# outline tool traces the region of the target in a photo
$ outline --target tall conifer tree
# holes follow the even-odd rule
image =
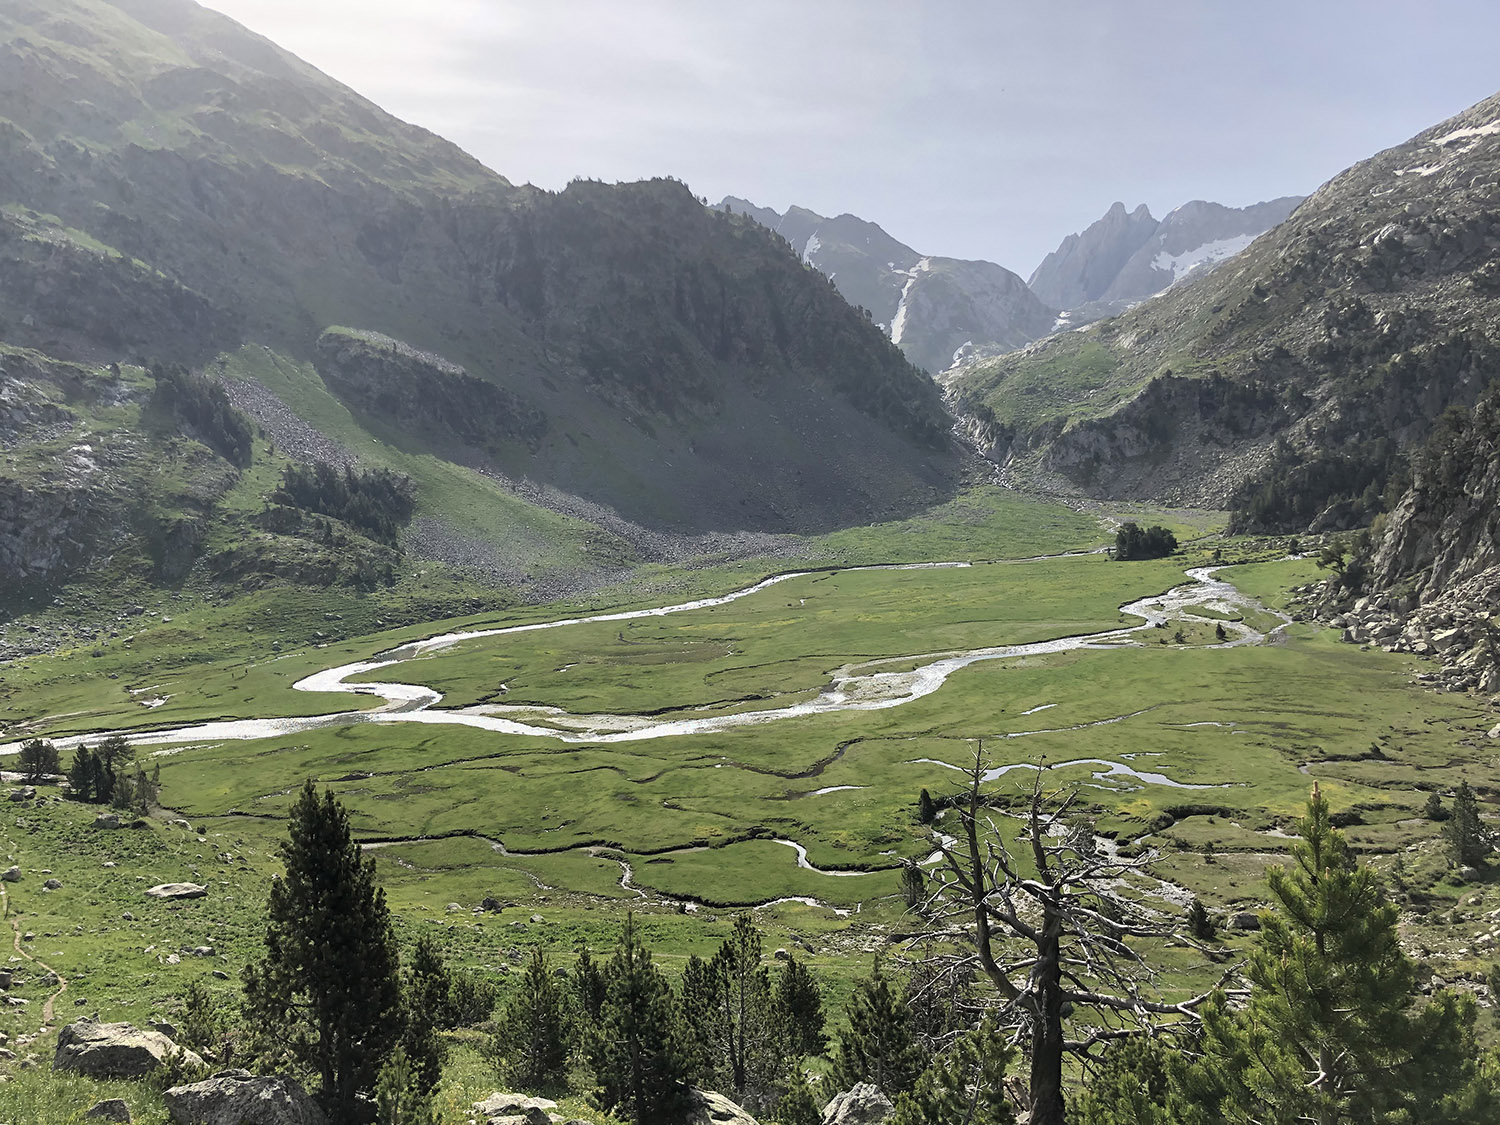
[[[682,1048],[676,1001],[671,988],[639,938],[633,913],[627,915],[623,936],[604,973],[606,990],[598,1032],[591,1045],[592,1064],[599,1083],[602,1107],[641,1125],[663,1125],[681,1116],[689,1065]]]
[[[291,811],[288,839],[278,849],[287,871],[271,885],[264,956],[245,970],[246,1015],[253,1025],[320,1077],[320,1095],[334,1121],[357,1122],[368,1116],[367,1104],[358,1095],[372,1093],[380,1071],[402,1034],[398,952],[383,892],[375,886],[373,860],[366,859],[353,839],[347,815],[330,790],[321,799],[309,780]]]

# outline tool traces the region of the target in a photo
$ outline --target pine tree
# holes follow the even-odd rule
[[[572,1007],[575,1021],[586,1029],[593,1029],[599,1021],[606,994],[606,984],[601,970],[586,945],[579,945],[572,978]]]
[[[1423,815],[1427,820],[1435,822],[1446,821],[1449,817],[1449,813],[1443,804],[1441,795],[1435,791],[1428,795],[1423,807]]]
[[[425,1095],[438,1085],[447,1054],[446,1044],[438,1034],[439,1027],[450,1026],[452,977],[431,935],[423,934],[413,949],[403,988],[403,1032],[399,1048],[409,1066],[416,1089]]]
[[[1330,823],[1328,802],[1315,789],[1292,850],[1294,864],[1267,872],[1275,908],[1262,913],[1262,930],[1245,972],[1253,987],[1244,1009],[1234,1010],[1220,997],[1203,1011],[1203,1063],[1184,1078],[1189,1097],[1216,1119],[1230,1122],[1311,1121],[1320,1125],[1407,1120],[1464,1121],[1455,1108],[1476,1080],[1473,1001],[1444,992],[1417,1008],[1412,967],[1400,948],[1396,931],[1397,909],[1386,900],[1371,868],[1357,864],[1344,838]]]
[[[1187,920],[1188,928],[1192,935],[1200,940],[1206,941],[1213,940],[1216,936],[1216,927],[1212,918],[1200,900],[1193,898],[1187,912]]]
[[[828,1047],[820,984],[813,973],[795,958],[788,958],[776,985],[776,1005],[785,1026],[790,1052],[795,1057],[822,1056]]]
[[[1443,827],[1450,855],[1455,865],[1477,867],[1483,864],[1492,850],[1491,842],[1480,818],[1477,800],[1467,781],[1461,781],[1455,792],[1451,815]]]
[[[774,1099],[776,1087],[784,1078],[787,1049],[783,1023],[778,1017],[769,973],[762,964],[762,939],[749,911],[737,916],[733,930],[715,955],[709,969],[717,986],[716,1003],[717,1017],[712,1026],[712,1051],[717,1089],[727,1089],[735,1101],[756,1113]]]
[[[775,1114],[776,1125],[821,1125],[823,1114],[822,1107],[800,1067],[794,1067],[786,1088],[776,1105]]]
[[[418,1069],[407,1057],[402,1047],[397,1046],[380,1072],[374,1089],[375,1125],[438,1125],[438,1116],[432,1102],[429,1088],[425,1086]]]
[[[33,785],[42,781],[48,776],[60,772],[60,760],[58,752],[52,743],[45,740],[33,738],[25,741],[20,746],[17,757],[18,768],[25,782]]]
[[[937,809],[927,789],[923,787],[920,791],[918,801],[918,821],[925,825],[930,825],[935,821],[937,814]]]
[[[1178,1114],[1173,1103],[1173,1058],[1160,1038],[1133,1036],[1118,1041],[1106,1049],[1099,1064],[1088,1077],[1081,1091],[1070,1107],[1070,1118],[1078,1125],[1180,1125],[1186,1115]]]
[[[360,1095],[372,1093],[380,1070],[402,1035],[398,951],[383,893],[375,885],[373,860],[366,860],[352,837],[347,815],[330,790],[320,800],[310,780],[291,810],[288,838],[278,849],[287,871],[271,884],[264,956],[245,970],[246,1019],[268,1041],[276,1044],[321,1079],[320,1095],[334,1121],[355,1122],[363,1119]]]
[[[897,1098],[891,1125],[1007,1125],[1014,1121],[1014,1113],[1005,1093],[1005,1072],[1016,1056],[1015,1050],[994,1020],[986,1019],[980,1026],[964,1033],[921,1074],[912,1090]]]
[[[506,1008],[499,1035],[507,1063],[505,1069],[509,1080],[522,1089],[536,1091],[552,1088],[565,1080],[568,1055],[564,1016],[564,997],[553,976],[548,958],[539,946],[533,948],[520,984]]]
[[[709,962],[694,954],[688,959],[679,983],[680,1011],[684,1028],[684,1049],[687,1056],[693,1082],[711,1085],[714,1080],[714,1045],[718,1015],[719,980]]]
[[[928,1062],[926,1053],[917,1040],[909,1011],[902,997],[883,973],[877,959],[870,977],[859,982],[847,1008],[848,1026],[839,1036],[831,1074],[833,1085],[845,1091],[860,1082],[872,1083],[891,1098],[911,1090]]]
[[[95,797],[94,788],[97,769],[92,751],[81,745],[75,752],[73,763],[68,774],[69,793],[73,799],[86,803],[93,803]]]
[[[603,1109],[634,1121],[638,1125],[655,1125],[674,1120],[681,1112],[688,1070],[676,1014],[676,1003],[670,985],[653,963],[637,932],[633,913],[628,915],[617,951],[604,971],[606,991],[597,1034],[593,1039],[590,1052]]]

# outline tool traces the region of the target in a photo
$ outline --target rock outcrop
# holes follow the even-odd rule
[[[156,885],[143,892],[149,897],[164,900],[177,900],[201,898],[206,896],[208,892],[205,886],[189,882],[182,882]]]
[[[143,1077],[164,1063],[168,1057],[179,1053],[189,1066],[203,1066],[203,1060],[196,1054],[181,1048],[168,1037],[157,1032],[139,1029],[127,1023],[100,1023],[86,1019],[65,1026],[59,1033],[53,1064],[53,1070],[77,1072],[89,1077],[106,1079]]]
[[[556,1118],[551,1112],[557,1108],[556,1101],[514,1093],[497,1092],[482,1100],[472,1103],[472,1110],[488,1125],[551,1125]]]
[[[281,1077],[258,1077],[245,1070],[227,1070],[201,1082],[170,1088],[163,1097],[175,1125],[327,1125],[324,1113],[294,1080]]]
[[[883,1125],[894,1112],[894,1104],[875,1085],[860,1082],[848,1091],[836,1095],[825,1108],[821,1125]]]
[[[683,1120],[685,1125],[757,1125],[756,1121],[742,1108],[725,1096],[716,1092],[693,1088],[689,1092],[687,1110]]]

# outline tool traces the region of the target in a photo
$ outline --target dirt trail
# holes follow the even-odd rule
[[[56,1002],[68,989],[68,981],[52,967],[31,954],[23,946],[21,925],[11,913],[9,896],[4,883],[0,881],[0,913],[13,929],[13,950],[20,956],[51,975],[58,981],[58,988],[46,998],[42,1008],[42,1024],[32,1041],[52,1031]],[[12,843],[7,839],[7,846]]]

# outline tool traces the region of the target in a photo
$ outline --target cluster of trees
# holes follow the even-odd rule
[[[196,437],[237,467],[244,468],[250,464],[253,451],[253,429],[247,417],[230,402],[222,383],[174,364],[152,366],[150,372],[155,382],[151,404],[151,408],[188,427]]]
[[[132,810],[143,815],[157,796],[159,789],[159,764],[149,776],[136,760],[133,747],[121,735],[111,735],[93,748],[84,746],[77,749],[67,777],[70,798],[87,803],[108,804],[122,810]]]
[[[348,465],[342,471],[326,462],[316,461],[311,466],[293,465],[287,468],[271,499],[275,504],[327,516],[350,525],[377,542],[395,547],[401,529],[410,523],[415,510],[415,487],[410,478],[386,469],[356,471]]]
[[[1166,557],[1177,550],[1178,544],[1174,534],[1166,528],[1155,525],[1144,529],[1131,520],[1122,524],[1117,533],[1113,558],[1119,561],[1149,559]]]
[[[682,1120],[692,1085],[712,1087],[779,1125],[817,1125],[821,1108],[801,1069],[805,1057],[827,1055],[829,1092],[872,1082],[896,1102],[893,1125],[1002,1125],[1023,1112],[1034,1125],[1208,1125],[1223,1122],[1488,1122],[1500,1112],[1500,1059],[1479,1049],[1473,997],[1443,990],[1424,998],[1396,937],[1396,912],[1372,869],[1357,862],[1315,787],[1288,865],[1268,872],[1272,900],[1249,960],[1196,998],[1163,1000],[1139,945],[1162,938],[1195,943],[1213,957],[1214,925],[1200,903],[1176,922],[1145,906],[1132,880],[1149,859],[1102,850],[1071,796],[1044,796],[1041,770],[1026,806],[1013,815],[991,807],[981,793],[982,755],[977,753],[966,798],[944,800],[958,820],[915,908],[925,922],[916,959],[894,974],[880,961],[855,988],[831,1051],[818,979],[793,957],[771,970],[751,913],[743,914],[712,958],[691,957],[675,986],[656,964],[632,914],[610,960],[600,963],[584,948],[565,974],[537,947],[491,1026],[489,1053],[511,1086],[538,1093],[559,1093],[582,1068],[604,1109],[641,1125]],[[242,1013],[247,1057],[316,1075],[331,1119],[427,1125],[446,1050],[439,1031],[486,1021],[498,1001],[492,986],[450,972],[431,937],[420,940],[402,967],[387,906],[337,800],[307,783],[294,807],[282,855],[287,874],[272,885],[264,956],[246,972]],[[223,1017],[200,991],[184,1005],[184,1039],[196,1047],[224,1039]],[[1466,785],[1455,796],[1448,838],[1460,863],[1470,836],[1491,846]],[[1063,1077],[1080,1069],[1087,1079],[1072,1092]]]

